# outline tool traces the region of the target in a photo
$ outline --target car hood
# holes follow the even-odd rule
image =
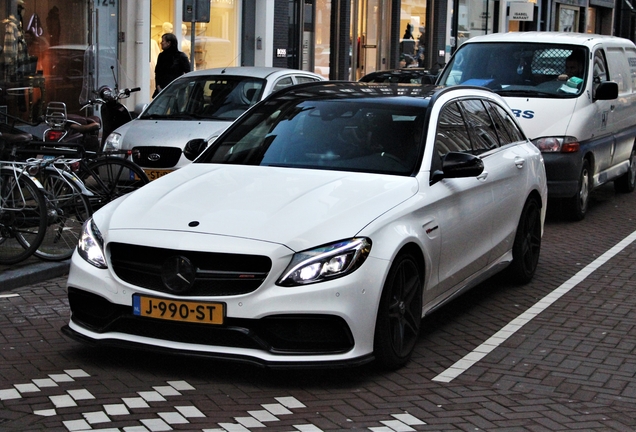
[[[105,229],[112,230],[168,230],[230,236],[283,244],[296,251],[355,236],[359,231],[377,217],[417,193],[418,183],[415,178],[409,177],[330,171],[251,166],[192,164],[143,187],[129,196],[112,203],[116,208],[108,206],[102,210],[111,215]],[[97,213],[96,221],[103,222],[103,216]],[[194,221],[199,222],[196,227],[188,227]]]
[[[198,138],[207,139],[218,135],[229,126],[233,122],[211,120],[207,121],[193,120],[166,120],[136,119],[120,127],[116,130],[122,137],[123,145],[125,149],[129,149],[140,146],[150,146],[177,147],[183,149],[185,145],[189,140]]]

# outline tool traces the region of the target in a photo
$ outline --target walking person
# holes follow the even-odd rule
[[[161,43],[162,52],[158,55],[155,70],[155,78],[156,86],[153,98],[172,81],[182,75],[190,71],[190,63],[186,54],[178,50],[178,42],[176,36],[171,33],[162,34]]]

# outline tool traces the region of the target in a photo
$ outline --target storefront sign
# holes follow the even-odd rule
[[[596,6],[610,8],[614,8],[614,1],[612,0],[590,0],[589,2],[590,6]]]
[[[287,56],[287,50],[284,48],[279,48],[275,51],[277,52],[277,57],[281,58],[281,57],[283,58]]]
[[[182,18],[184,22],[201,22],[210,23],[210,2],[207,0],[183,0],[183,7]]]
[[[534,9],[534,4],[527,2],[510,2],[510,12],[509,19],[512,21],[533,21]]]

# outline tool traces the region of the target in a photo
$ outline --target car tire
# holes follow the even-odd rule
[[[629,168],[627,172],[620,177],[614,180],[614,187],[616,192],[625,193],[630,193],[634,191],[636,187],[636,148],[633,148],[630,155],[629,162]]]
[[[376,361],[381,367],[392,370],[404,366],[410,359],[419,335],[422,310],[422,275],[418,265],[418,261],[411,253],[402,253],[394,260],[384,285],[377,316],[375,329],[374,352]]]
[[[587,212],[588,208],[591,189],[591,174],[589,160],[584,160],[581,170],[577,193],[572,197],[566,200],[565,210],[567,215],[571,220],[578,221],[583,220]]]
[[[526,202],[523,209],[516,232],[512,250],[513,259],[507,270],[509,278],[514,284],[525,284],[531,281],[536,271],[539,259],[541,244],[541,205],[537,198],[531,196]]]

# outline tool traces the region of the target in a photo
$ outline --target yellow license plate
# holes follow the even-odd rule
[[[223,303],[200,302],[188,301],[180,301],[168,299],[143,296],[133,296],[133,314],[139,316],[175,321],[200,323],[220,325],[224,323],[225,308]]]
[[[144,169],[144,171],[148,177],[150,181],[157,179],[163,176],[172,172],[174,171],[172,170],[158,170]]]

